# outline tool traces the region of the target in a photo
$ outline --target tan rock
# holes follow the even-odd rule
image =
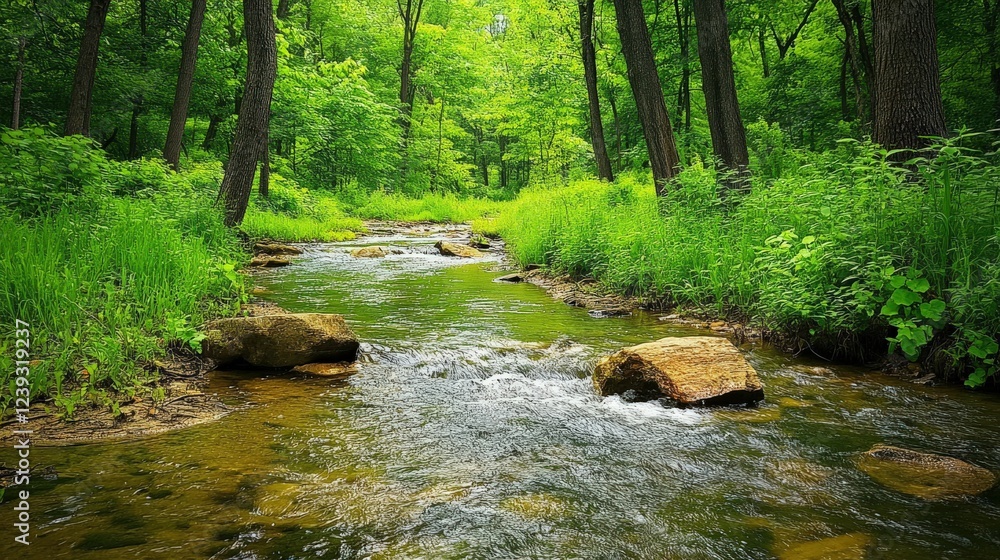
[[[991,488],[997,482],[997,476],[988,470],[952,457],[925,453],[887,445],[876,445],[870,450],[862,454],[858,464],[860,469],[880,483],[894,490],[930,500],[948,499],[979,494]]]
[[[339,362],[335,363],[313,363],[301,365],[292,368],[292,372],[305,373],[325,377],[334,377],[336,378],[347,377],[357,373],[357,367],[352,363]]]
[[[244,360],[251,365],[266,367],[285,367],[317,362],[352,361],[356,359],[359,346],[358,338],[340,315],[313,313],[281,314],[223,319],[210,322],[203,327],[206,337],[203,343],[203,356],[223,364]]]
[[[454,256],[464,258],[475,258],[482,257],[483,253],[473,247],[445,241],[440,241],[434,245],[439,250],[442,255],[449,256]]]
[[[350,253],[352,257],[361,258],[382,258],[389,254],[389,249],[381,246],[370,246],[368,247],[364,247],[353,249]]]
[[[269,268],[286,266],[290,264],[290,260],[285,257],[279,257],[264,255],[260,255],[253,258],[250,263],[251,267]]]
[[[279,243],[256,243],[254,246],[254,252],[258,254],[277,255],[296,255],[304,252],[301,248],[291,245]]]
[[[778,554],[779,560],[863,560],[867,555],[867,551],[872,543],[872,537],[863,533],[850,533],[844,535],[798,544],[793,546]]]
[[[682,405],[719,405],[757,402],[763,399],[763,388],[756,372],[739,351],[724,337],[671,337],[627,348],[604,358],[598,363],[593,376],[594,387],[603,395],[631,392],[639,399],[667,397]]]

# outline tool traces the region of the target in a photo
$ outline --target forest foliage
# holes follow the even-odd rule
[[[999,315],[996,124],[1000,114],[1000,1],[990,0],[931,2],[944,118],[950,131],[932,153],[890,153],[871,143],[875,103],[873,6],[869,0],[754,0],[725,3],[733,72],[750,161],[749,191],[723,203],[719,185],[731,180],[713,159],[693,0],[619,3],[642,7],[680,164],[680,175],[655,199],[646,144],[611,0],[597,0],[590,8],[598,109],[614,183],[598,182],[581,44],[583,3],[531,0],[275,0],[276,75],[266,130],[267,190],[253,196],[240,229],[252,237],[329,241],[348,239],[363,229],[362,219],[474,221],[478,230],[505,235],[517,259],[581,276],[594,276],[613,289],[651,299],[739,314],[821,349],[868,348],[857,340],[878,340],[914,360],[949,354],[948,367],[978,385],[995,372]],[[89,2],[13,0],[0,10],[0,101],[2,130],[0,173],[3,267],[0,314],[5,322],[27,317],[39,324],[47,358],[35,381],[40,392],[63,395],[62,382],[124,391],[149,372],[142,367],[171,344],[190,344],[203,318],[233,312],[245,295],[237,270],[245,260],[237,233],[221,226],[218,192],[232,149],[247,82],[248,50],[243,4],[260,0],[207,0],[177,174],[162,163],[191,0],[91,0],[109,10],[100,37],[87,134],[62,138]]]

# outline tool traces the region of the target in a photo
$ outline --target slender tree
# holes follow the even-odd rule
[[[18,41],[17,67],[15,73],[13,88],[12,110],[11,121],[11,129],[16,130],[19,128],[20,120],[20,109],[23,84],[24,64],[26,44],[26,38],[22,35]]]
[[[164,158],[175,171],[178,167],[183,135],[191,94],[201,30],[206,6],[206,0],[192,0],[191,10],[182,46],[181,58],[173,105],[165,144],[163,152]]]
[[[940,82],[933,0],[878,0],[874,7],[875,77],[875,117],[873,139],[888,149],[918,149],[926,146],[925,136],[945,136],[946,130]],[[900,154],[899,159],[907,158],[906,154]]]
[[[267,145],[267,132],[272,95],[277,67],[276,39],[271,0],[243,0],[245,34],[247,39],[247,75],[230,156],[220,190],[220,197],[225,203],[225,225],[230,226],[238,225],[243,219],[251,192],[257,164],[264,155]]]
[[[613,173],[606,146],[604,134],[597,83],[597,74],[595,49],[593,38],[594,0],[578,0],[583,62],[585,79],[588,97],[591,139],[599,178],[603,180],[613,181]]]
[[[89,135],[93,85],[94,85],[100,40],[111,0],[90,0],[89,10],[84,26],[84,30],[72,88],[65,126],[65,135],[69,136],[74,134]]]
[[[673,179],[678,172],[679,158],[669,116],[664,100],[641,0],[614,0],[617,17],[617,27],[621,42],[629,80],[646,143],[657,194],[662,194],[666,183]]]
[[[734,74],[727,16],[723,0],[694,0],[694,11],[702,76],[702,87],[706,102],[706,109],[714,153],[733,174],[725,183],[728,188],[743,188],[746,184],[749,161],[745,130],[740,114]]]
[[[422,12],[424,0],[397,0],[397,7],[404,26],[404,30],[400,70],[400,84],[399,97],[402,113],[402,122],[404,141],[409,137],[410,123],[410,117],[412,112],[415,89],[412,83],[412,56],[414,48],[416,31]]]

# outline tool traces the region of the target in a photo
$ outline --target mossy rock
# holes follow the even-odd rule
[[[388,255],[390,251],[387,247],[377,246],[370,246],[368,247],[363,247],[354,249],[350,251],[350,256],[357,258],[382,258]]]

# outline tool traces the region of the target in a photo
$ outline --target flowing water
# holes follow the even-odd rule
[[[667,323],[650,314],[600,320],[552,299],[536,286],[494,283],[496,259],[463,260],[432,255],[433,237],[399,236],[364,241],[409,248],[384,259],[353,259],[345,253],[350,244],[313,245],[289,267],[257,276],[271,300],[293,312],[343,313],[365,343],[359,373],[347,381],[259,371],[214,373],[211,389],[240,410],[216,422],[134,442],[33,449],[32,460],[58,470],[57,480],[32,480],[33,543],[28,547],[12,543],[12,501],[2,505],[1,558],[559,558],[760,559],[797,556],[787,551],[796,544],[844,535],[869,542],[868,558],[991,559],[1000,557],[1000,490],[957,501],[929,502],[880,486],[855,466],[858,453],[883,442],[956,456],[1000,472],[1000,404],[997,399],[952,388],[929,388],[841,367],[835,375],[810,373],[807,363],[757,347],[747,354],[766,385],[767,401],[757,410],[683,410],[596,396],[587,377],[598,357],[620,347],[663,337],[704,333]],[[12,451],[3,448],[0,459],[11,463]]]

